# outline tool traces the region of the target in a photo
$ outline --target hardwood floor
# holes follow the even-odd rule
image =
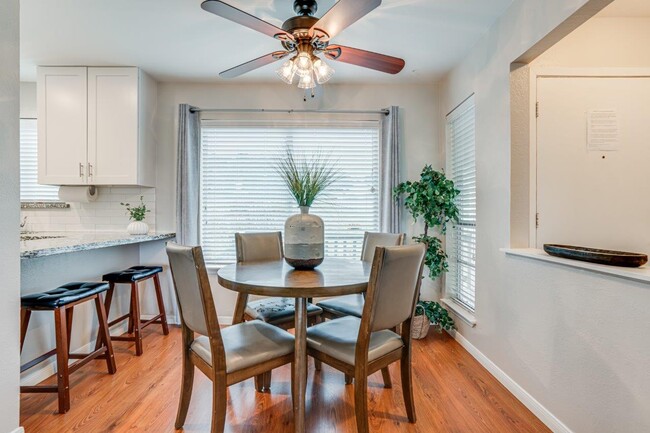
[[[28,433],[173,432],[180,386],[181,371],[180,328],[172,327],[167,337],[158,329],[144,330],[144,355],[137,357],[133,355],[132,343],[114,343],[118,371],[112,376],[106,373],[104,361],[92,362],[71,376],[71,411],[64,415],[57,414],[56,394],[21,394],[21,424]],[[408,423],[401,393],[398,365],[391,366],[393,389],[384,389],[381,372],[369,377],[370,431],[386,433],[398,432],[519,433],[550,431],[454,340],[446,334],[439,335],[432,331],[426,339],[413,342],[413,371],[417,424]],[[271,393],[256,393],[252,379],[229,387],[226,431],[234,433],[254,432],[275,433],[293,432],[293,425],[290,396],[290,368],[286,366],[274,371]],[[322,372],[315,372],[310,359],[307,393],[307,431],[313,433],[356,432],[353,386],[344,386],[344,375],[324,365]],[[189,433],[210,432],[211,383],[198,371],[195,375],[194,391],[184,431]]]

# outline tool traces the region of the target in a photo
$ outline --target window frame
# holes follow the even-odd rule
[[[42,185],[38,183],[38,128],[37,119],[32,117],[21,117],[19,120],[19,143],[20,149],[19,162],[20,180],[19,178],[20,190],[20,196],[21,208],[59,208],[68,207],[67,204],[59,200],[58,196],[58,192],[55,194],[56,198],[53,197],[54,191],[57,187],[52,185]],[[42,193],[41,188],[46,192],[50,192],[50,196],[23,197],[24,191],[23,173],[25,161],[23,159],[23,150],[24,144],[23,137],[24,131],[23,126],[25,121],[29,121],[34,123],[35,145],[35,149],[30,149],[36,152],[36,161],[34,165],[31,169],[36,171],[36,179],[30,178],[30,183],[35,183],[37,192]]]
[[[444,289],[445,293],[444,303],[473,327],[476,323],[474,315],[476,308],[476,272],[477,232],[478,220],[476,212],[477,203],[476,184],[476,107],[474,94],[472,94],[448,114],[445,118],[446,148],[448,175],[455,184],[460,180],[467,181],[473,186],[473,194],[470,193],[474,210],[473,223],[470,219],[463,221],[462,212],[460,221],[454,224],[447,232],[446,242],[449,266],[449,273],[445,277]],[[469,174],[465,173],[461,179],[456,178],[453,165],[456,143],[452,142],[453,138],[451,131],[452,124],[470,112],[472,117],[468,121],[472,123],[471,154],[465,157],[473,159],[473,166],[470,170]],[[458,256],[452,249],[457,245],[457,239],[469,239],[465,242],[473,243],[473,263],[462,263],[463,267],[470,269],[471,273],[472,304],[463,301],[458,295],[459,287],[452,287],[453,283],[458,281],[458,274],[454,275],[458,268],[459,261]],[[459,235],[460,230],[473,230],[473,240],[471,235]]]
[[[359,246],[364,231],[375,231],[380,229],[381,220],[381,175],[382,155],[382,123],[379,114],[340,115],[328,113],[281,113],[266,114],[262,116],[244,116],[240,113],[229,115],[222,113],[217,117],[210,117],[210,113],[201,116],[199,133],[201,142],[201,155],[203,155],[203,127],[210,127],[274,127],[295,128],[344,127],[364,129],[372,128],[376,134],[373,139],[376,148],[374,152],[376,156],[375,163],[376,173],[372,174],[376,177],[376,198],[375,209],[376,227],[364,227],[359,230]],[[207,264],[208,271],[214,272],[222,267],[235,262],[233,257],[232,261],[217,261]],[[203,219],[204,205],[200,202],[199,241],[203,245]],[[199,184],[203,184],[203,161],[200,161],[200,167]],[[276,230],[283,231],[283,225]],[[327,220],[325,222],[327,231]],[[336,159],[336,155],[332,156]]]

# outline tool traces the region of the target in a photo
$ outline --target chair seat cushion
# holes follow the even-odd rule
[[[272,324],[279,324],[288,322],[294,320],[295,310],[295,300],[292,298],[266,298],[255,301],[249,302],[244,313],[253,319],[257,319]],[[308,316],[320,315],[323,309],[313,304],[307,303],[307,312]]]
[[[347,316],[315,325],[307,329],[307,341],[308,347],[333,357],[350,365],[355,365],[355,351],[361,320],[351,316]],[[368,362],[371,362],[403,346],[403,341],[399,335],[389,330],[384,330],[372,333],[369,345]]]
[[[350,316],[361,317],[364,305],[364,297],[360,294],[353,294],[333,298],[322,301],[316,304],[325,311],[340,316]]]
[[[60,307],[99,293],[106,291],[110,286],[104,282],[72,282],[64,285],[50,291],[26,295],[21,297],[21,306],[26,307],[52,309]]]
[[[231,373],[292,353],[294,349],[294,337],[289,333],[277,327],[258,320],[254,320],[226,327],[221,332],[226,358],[226,372]],[[209,338],[201,335],[192,342],[191,349],[208,364],[212,365]]]
[[[134,266],[124,270],[105,274],[102,278],[104,281],[116,283],[128,283],[135,282],[162,272],[163,268],[160,266]]]

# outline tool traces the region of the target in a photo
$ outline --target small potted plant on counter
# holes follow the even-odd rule
[[[416,242],[426,245],[425,264],[429,270],[429,277],[433,280],[448,270],[447,255],[443,248],[441,239],[428,233],[430,229],[437,229],[440,234],[446,234],[446,223],[458,221],[458,209],[455,202],[460,190],[455,188],[453,181],[446,178],[444,173],[433,170],[429,164],[422,169],[420,180],[413,182],[409,181],[398,184],[393,193],[396,200],[404,195],[404,205],[416,222],[421,217],[424,223],[424,233],[412,238]],[[438,331],[455,329],[454,321],[448,314],[447,310],[437,302],[431,301],[419,301],[417,306],[413,324],[412,335],[414,339],[425,338],[431,322],[437,327]]]
[[[131,222],[127,227],[127,232],[132,235],[145,235],[148,233],[149,229],[148,225],[144,221],[146,213],[150,212],[143,200],[143,195],[139,198],[141,202],[139,206],[133,206],[129,203],[119,203],[124,206],[125,206],[127,213]]]

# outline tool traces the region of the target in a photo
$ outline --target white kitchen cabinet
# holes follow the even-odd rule
[[[156,93],[155,84],[145,73],[134,67],[74,67],[70,68],[42,67],[39,71],[38,91],[39,123],[39,182],[45,184],[68,185],[78,184],[99,185],[128,185],[153,186],[155,181],[155,160],[152,128]],[[64,87],[66,74],[72,74],[84,83],[72,89],[71,83]],[[74,117],[69,114],[65,102],[66,95],[82,114]],[[75,173],[70,172],[73,157],[81,160],[74,162]],[[55,124],[53,136],[51,124]]]
[[[39,68],[37,89],[38,109],[38,179],[40,184],[69,185],[86,184],[87,144],[87,68],[71,67]]]

